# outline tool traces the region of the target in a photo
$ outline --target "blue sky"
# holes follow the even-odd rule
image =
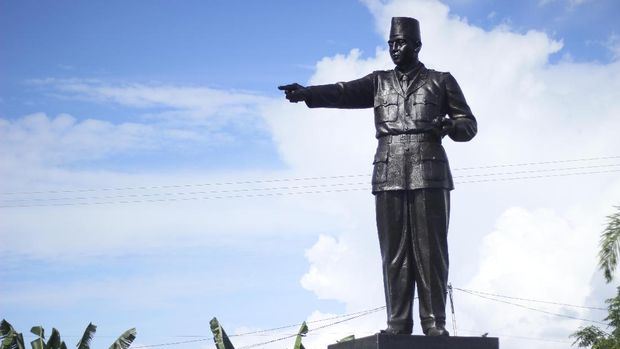
[[[396,14],[421,18],[424,45],[421,59],[430,67],[454,72],[479,120],[481,133],[472,144],[446,144],[453,168],[555,160],[598,158],[574,163],[616,170],[619,144],[612,130],[618,129],[620,30],[617,23],[620,4],[614,0],[450,1],[320,1],[305,3],[286,1],[80,1],[0,1],[0,291],[0,315],[25,333],[33,325],[55,326],[71,345],[90,321],[100,326],[93,347],[103,347],[126,328],[138,327],[138,345],[174,342],[188,335],[209,337],[208,320],[217,315],[230,333],[273,327],[381,306],[382,298],[371,194],[364,190],[306,195],[305,191],[364,188],[374,144],[370,111],[314,111],[286,103],[275,86],[288,82],[323,83],[355,78],[372,70],[391,67],[385,51],[385,20]],[[620,192],[618,173],[456,185],[451,226],[452,282],[457,286],[533,299],[560,299],[567,303],[600,304],[609,292],[594,270],[594,257],[601,222]],[[515,328],[475,316],[476,302],[461,295],[463,327],[475,333],[562,340],[581,323],[565,322],[546,328],[549,319],[514,313]],[[361,336],[384,327],[381,313],[370,319],[307,339],[317,347],[353,332]],[[541,264],[572,270],[541,281],[531,270]],[[556,174],[560,165],[514,168]],[[553,252],[532,250],[528,244],[559,246]],[[252,344],[272,337],[238,338],[236,343]],[[577,251],[584,252],[578,266],[568,266]],[[213,347],[209,341],[176,347]],[[523,343],[513,338],[506,348],[520,347]],[[509,258],[524,252],[528,257],[518,262]],[[503,245],[512,252],[497,256]],[[161,198],[185,201],[147,202]],[[342,175],[349,178],[306,179]],[[549,343],[532,340],[543,348]]]

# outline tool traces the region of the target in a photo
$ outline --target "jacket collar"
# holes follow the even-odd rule
[[[397,91],[401,96],[406,97],[411,94],[424,85],[427,79],[428,75],[428,70],[421,61],[416,67],[407,72],[402,72],[394,68],[393,79],[393,83]],[[407,74],[411,78],[413,78],[406,91],[402,89],[400,82],[399,83],[400,78],[403,74]]]

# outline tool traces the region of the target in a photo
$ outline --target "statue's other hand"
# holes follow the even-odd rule
[[[284,90],[286,99],[293,103],[296,103],[301,101],[305,101],[307,98],[307,94],[308,90],[303,86],[297,83],[287,84],[289,85],[278,86],[278,90]]]
[[[434,124],[433,130],[439,137],[443,137],[450,133],[455,126],[455,122],[451,119],[442,117],[438,117],[433,120],[433,126]]]

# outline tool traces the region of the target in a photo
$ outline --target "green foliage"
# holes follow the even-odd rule
[[[576,338],[572,345],[576,345],[579,347],[589,347],[593,349],[620,349],[620,286],[617,289],[617,295],[613,298],[607,299],[606,302],[608,305],[608,315],[605,319],[608,323],[608,328],[613,330],[610,332],[606,332],[595,326],[589,326],[581,328],[570,336],[572,338]]]
[[[294,349],[305,349],[305,348],[302,343],[302,337],[304,337],[308,332],[308,327],[305,321],[304,321],[301,326],[296,337],[295,343],[294,345]]]
[[[46,343],[44,328],[40,326],[35,326],[31,328],[31,333],[35,334],[38,338],[31,342],[32,349],[67,349],[66,343],[61,340],[60,334],[57,329],[53,328],[52,333]],[[25,349],[22,334],[15,331],[13,327],[5,320],[0,321],[0,349]],[[136,337],[136,329],[134,328],[126,331],[111,345],[109,349],[128,349]],[[90,344],[97,327],[90,322],[77,345],[77,349],[90,349]]]
[[[135,328],[133,328],[126,331],[118,337],[118,339],[108,348],[111,349],[128,349],[133,341],[134,341],[136,337],[136,333],[137,333]]]
[[[59,331],[57,329],[53,328],[52,329],[52,333],[49,338],[46,344],[45,345],[44,349],[60,349],[61,344],[61,340]]]
[[[210,328],[213,334],[214,338],[213,338],[217,349],[234,349],[234,347],[228,336],[219,322],[215,316],[210,322]]]
[[[603,271],[605,278],[608,283],[612,281],[614,272],[617,266],[620,249],[620,206],[616,206],[617,212],[607,217],[608,221],[606,227],[601,235],[599,257],[599,268]]]
[[[355,339],[355,335],[350,335],[348,336],[347,336],[339,340],[337,340],[337,343],[341,343],[353,340]]]
[[[0,323],[0,349],[25,349],[23,338],[22,334],[15,331],[15,330],[10,323],[3,319]]]
[[[89,324],[85,330],[83,335],[79,342],[78,341],[77,348],[80,349],[90,349],[90,344],[93,337],[96,331],[97,326],[89,322]]]
[[[38,338],[32,341],[31,344],[32,349],[44,349],[45,345],[44,337],[45,339],[44,331],[43,327],[39,326],[35,326],[31,328],[31,333],[32,333],[38,336]]]

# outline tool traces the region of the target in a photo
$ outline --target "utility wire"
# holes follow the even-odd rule
[[[576,162],[587,161],[594,161],[615,159],[619,159],[620,156],[607,156],[603,157],[596,157],[575,159],[557,160],[537,162],[529,162],[509,164],[504,164],[484,166],[469,167],[457,168],[453,171],[467,170],[482,169],[496,168],[511,167],[525,166],[542,165],[564,163]]]
[[[0,205],[5,204],[23,202],[37,202],[79,200],[103,200],[127,198],[144,198],[149,197],[195,195],[210,194],[233,193],[260,191],[291,190],[295,190],[311,188],[319,188],[343,186],[362,185],[367,185],[367,182],[352,182],[348,183],[314,184],[310,185],[270,187],[262,188],[247,188],[224,190],[196,191],[186,192],[172,192],[154,193],[132,194],[101,196],[80,196],[68,197],[32,198],[10,199],[0,201]],[[531,173],[566,171],[595,168],[618,167],[620,164],[611,164],[609,165],[602,165],[547,169],[543,169],[508,172],[501,172],[460,176],[454,176],[455,179],[466,177],[482,177],[508,175]],[[469,183],[467,182],[456,182],[459,183]]]
[[[462,292],[482,298],[490,300],[497,302],[511,305],[538,312],[550,315],[588,322],[594,323],[606,326],[609,324],[599,321],[593,320],[576,317],[569,315],[562,314],[551,312],[544,310],[531,307],[520,304],[507,301],[479,294],[463,289],[454,288]]]
[[[10,205],[0,205],[0,208],[17,208],[40,207],[73,206],[84,206],[95,205],[118,204],[149,203],[200,200],[229,199],[242,198],[265,197],[272,197],[294,195],[329,193],[336,193],[354,191],[369,190],[368,186],[365,187],[340,189],[320,190],[293,192],[282,192],[235,195],[224,195],[201,197],[162,198],[160,199],[136,200],[106,201],[91,202],[63,203],[24,204]],[[567,173],[542,175],[534,176],[524,176],[501,178],[496,178],[468,181],[454,182],[458,184],[493,182],[510,181],[515,180],[534,179],[580,175],[585,175],[609,173],[620,172],[620,168],[616,170],[598,171]]]
[[[456,290],[483,298],[524,308],[528,310],[545,313],[545,314],[601,324],[607,326],[607,324],[602,322],[574,317],[567,315],[550,312],[547,311],[497,299],[491,297],[496,297],[556,305],[590,309],[604,309],[597,307],[587,307],[563,303],[552,302],[541,300],[522,298],[471,290],[455,287]],[[321,319],[305,322],[308,323],[317,323],[334,320],[338,320],[317,327],[309,330],[308,333],[313,332],[371,314],[379,311],[385,309],[385,306],[382,306],[351,313],[338,315]],[[262,334],[300,326],[302,323],[296,323],[267,329],[230,335],[228,337],[238,337]],[[181,341],[135,346],[132,348],[145,348],[176,345],[206,341],[214,339],[212,337],[203,337],[203,338]],[[237,349],[248,349],[276,342],[295,337],[297,333],[276,338],[271,340],[244,346]],[[500,337],[511,337],[517,339],[537,340],[542,341],[557,342],[557,341],[541,338],[504,335]],[[472,333],[478,333],[470,330],[463,330]],[[200,336],[185,336],[188,337],[202,337]]]
[[[104,188],[74,189],[68,190],[52,190],[32,191],[10,192],[1,192],[0,195],[20,195],[43,194],[77,193],[101,191],[145,190],[183,188],[191,187],[253,184],[298,181],[337,179],[361,177],[369,177],[369,174],[348,174],[346,175],[320,176],[312,177],[283,178],[237,181],[187,184],[147,186],[110,187]],[[513,167],[554,164],[577,162],[606,160],[619,159],[620,156],[608,156],[604,157],[598,157],[574,159],[518,163],[456,168],[452,171]]]
[[[374,313],[385,308],[385,306],[383,306],[352,313],[339,315],[327,318],[305,322],[308,323],[313,323],[322,322],[335,319],[345,318],[345,319],[329,323],[309,330],[308,332],[315,331],[332,326]],[[176,345],[213,340],[213,336],[204,338],[189,340],[163,343],[134,346],[134,349]],[[269,329],[229,335],[227,337],[239,337],[269,332],[300,326],[302,324],[295,324],[291,325],[287,325]],[[264,342],[247,345],[237,349],[247,349],[272,343],[280,341],[297,336],[297,333],[295,333]]]
[[[314,185],[292,186],[277,187],[257,188],[249,188],[225,190],[197,191],[191,192],[154,193],[144,194],[130,194],[124,195],[102,196],[61,197],[59,198],[37,198],[15,199],[3,200],[3,202],[13,202],[36,201],[52,201],[75,200],[90,200],[111,199],[126,198],[149,197],[180,195],[194,195],[207,194],[234,193],[258,191],[292,190],[341,186],[356,185],[366,185],[370,183],[366,182],[354,182],[352,183],[315,184]]]
[[[534,173],[549,172],[568,171],[584,169],[616,167],[620,166],[620,164],[607,164],[605,165],[601,165],[583,166],[577,167],[555,168],[545,169],[527,170],[507,172],[482,173],[478,174],[462,175],[454,176],[454,178],[483,177],[508,175],[521,174]]]
[[[364,316],[371,314],[382,309],[380,308],[376,308],[357,315],[351,316],[345,319],[337,321],[321,326],[308,330],[308,333],[317,331],[321,329],[329,327],[358,318]],[[253,344],[244,346],[238,349],[248,349],[265,345],[291,338],[297,336],[297,333],[294,334],[286,335],[275,339],[263,342]]]
[[[550,301],[522,298],[496,294],[481,291],[473,290],[469,290],[456,287],[452,287],[460,291],[479,294],[494,297],[524,301],[562,306],[578,308],[594,310],[598,310],[607,311],[607,308],[599,307],[585,306],[562,303]]]

